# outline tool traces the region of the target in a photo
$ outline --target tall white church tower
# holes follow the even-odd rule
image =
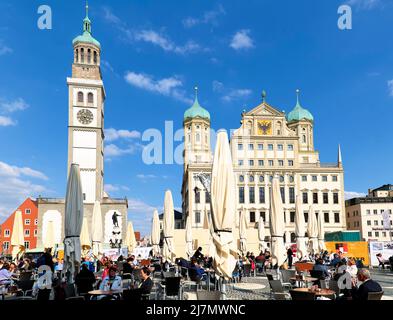
[[[103,160],[104,152],[103,147],[104,131],[103,133],[104,121],[104,110],[105,92],[100,67],[101,44],[92,36],[91,22],[88,16],[88,7],[86,4],[86,16],[83,22],[83,34],[77,37],[73,41],[74,53],[74,61],[72,67],[72,77],[67,79],[69,91],[69,120],[68,139],[69,143],[68,150],[68,172],[72,163],[77,163],[80,167],[81,180],[85,203],[93,203],[96,201],[102,201],[103,195],[103,179],[104,175]]]

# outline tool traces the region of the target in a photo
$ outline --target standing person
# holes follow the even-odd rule
[[[375,256],[377,257],[379,263],[378,268],[381,267],[382,267],[383,271],[385,269],[384,264],[385,261],[384,260],[381,253],[379,253]]]
[[[288,247],[287,254],[288,268],[290,269],[292,268],[293,260],[293,252],[291,248],[292,247]]]

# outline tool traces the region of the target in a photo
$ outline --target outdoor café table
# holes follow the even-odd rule
[[[313,291],[308,288],[295,288],[294,291],[301,292],[311,292],[315,293],[316,296],[331,296],[335,294],[335,291],[328,289],[318,289]]]
[[[300,276],[296,276],[298,277],[291,277],[290,280],[292,280],[301,283],[299,282],[304,282],[305,284],[306,285],[308,284],[306,283],[317,281],[318,279],[319,278],[309,277],[305,277],[304,281]]]
[[[100,296],[102,295],[107,296],[111,296],[115,295],[120,294],[124,291],[122,290],[107,290],[109,291],[103,290],[92,290],[94,291],[89,291],[88,294],[92,296]]]

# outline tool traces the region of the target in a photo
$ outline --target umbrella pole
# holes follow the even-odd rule
[[[220,286],[221,296],[221,300],[227,300],[226,294],[227,295],[225,279],[222,277],[220,277],[220,282],[219,280]]]

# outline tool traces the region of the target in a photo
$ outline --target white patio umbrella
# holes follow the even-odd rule
[[[259,250],[262,251],[267,247],[265,241],[265,223],[262,216],[259,217],[258,226],[258,234],[259,246]]]
[[[217,275],[226,280],[231,278],[236,264],[236,260],[238,256],[233,236],[232,229],[235,223],[236,203],[236,189],[235,178],[233,170],[232,159],[226,130],[219,130],[217,134],[217,139],[212,168],[211,191],[212,225],[213,223],[214,232],[212,235],[215,246],[215,251],[213,259],[213,266]],[[225,286],[222,291],[225,292]]]
[[[316,215],[314,211],[313,206],[311,205],[309,210],[308,219],[308,226],[307,230],[309,239],[308,244],[308,251],[310,255],[313,255],[318,252],[318,225]]]
[[[273,265],[277,264],[278,268],[284,263],[287,257],[284,242],[283,236],[285,231],[284,213],[279,184],[279,179],[277,175],[273,179],[272,184],[272,188],[270,194],[270,220],[271,242],[271,253],[272,257]]]
[[[68,283],[74,283],[74,278],[76,270],[78,270],[81,259],[81,250],[80,237],[83,220],[83,196],[80,175],[79,164],[72,164],[70,170],[67,186],[65,205],[65,227],[64,250],[64,263],[63,274],[66,275]]]
[[[160,246],[159,248],[160,240],[160,225],[159,216],[157,210],[154,210],[152,224],[151,239],[151,243],[153,247],[153,255],[158,256],[160,253]]]
[[[210,257],[214,257],[216,252],[216,249],[215,244],[213,239],[214,229],[211,217],[211,214],[207,213],[204,216],[204,223],[203,228],[209,230],[208,250],[207,250],[209,258]]]
[[[245,256],[247,249],[247,218],[246,211],[243,209],[241,212],[240,216],[239,227],[239,231],[240,247],[240,251],[243,257],[244,256]]]
[[[295,213],[295,224],[296,244],[297,248],[296,249],[296,254],[299,260],[300,260],[307,255],[307,250],[305,234],[306,228],[305,222],[304,215],[301,208],[301,196],[297,194],[296,198]]]
[[[93,254],[98,260],[102,254],[102,244],[103,232],[102,219],[101,206],[99,201],[95,201],[93,210],[92,223],[92,246]]]
[[[81,246],[87,248],[87,247],[91,248],[91,241],[88,226],[88,221],[86,217],[83,218],[81,233],[80,236],[80,240]]]
[[[173,238],[174,234],[174,208],[172,195],[170,189],[165,192],[164,206],[163,229],[164,239],[162,257],[163,255],[163,262],[167,261],[170,263],[174,263],[174,256],[175,258]]]
[[[324,238],[325,238],[325,234],[323,217],[321,213],[319,213],[318,218],[318,247],[320,252],[325,251],[326,249]]]
[[[193,250],[193,242],[192,231],[192,227],[191,216],[187,217],[186,226],[185,238],[186,244],[186,254],[190,260],[194,253]]]
[[[14,219],[12,233],[11,239],[12,253],[12,260],[14,260],[18,258],[20,254],[20,253],[24,251],[24,232],[23,227],[22,212],[19,210],[17,210],[14,215]]]
[[[46,230],[43,241],[44,243],[44,247],[47,248],[54,248],[56,244],[55,241],[55,237],[54,222],[52,221],[48,221]]]
[[[136,247],[137,245],[137,243],[133,226],[133,223],[130,221],[127,226],[126,240],[126,244],[128,249],[128,253],[131,254]]]

